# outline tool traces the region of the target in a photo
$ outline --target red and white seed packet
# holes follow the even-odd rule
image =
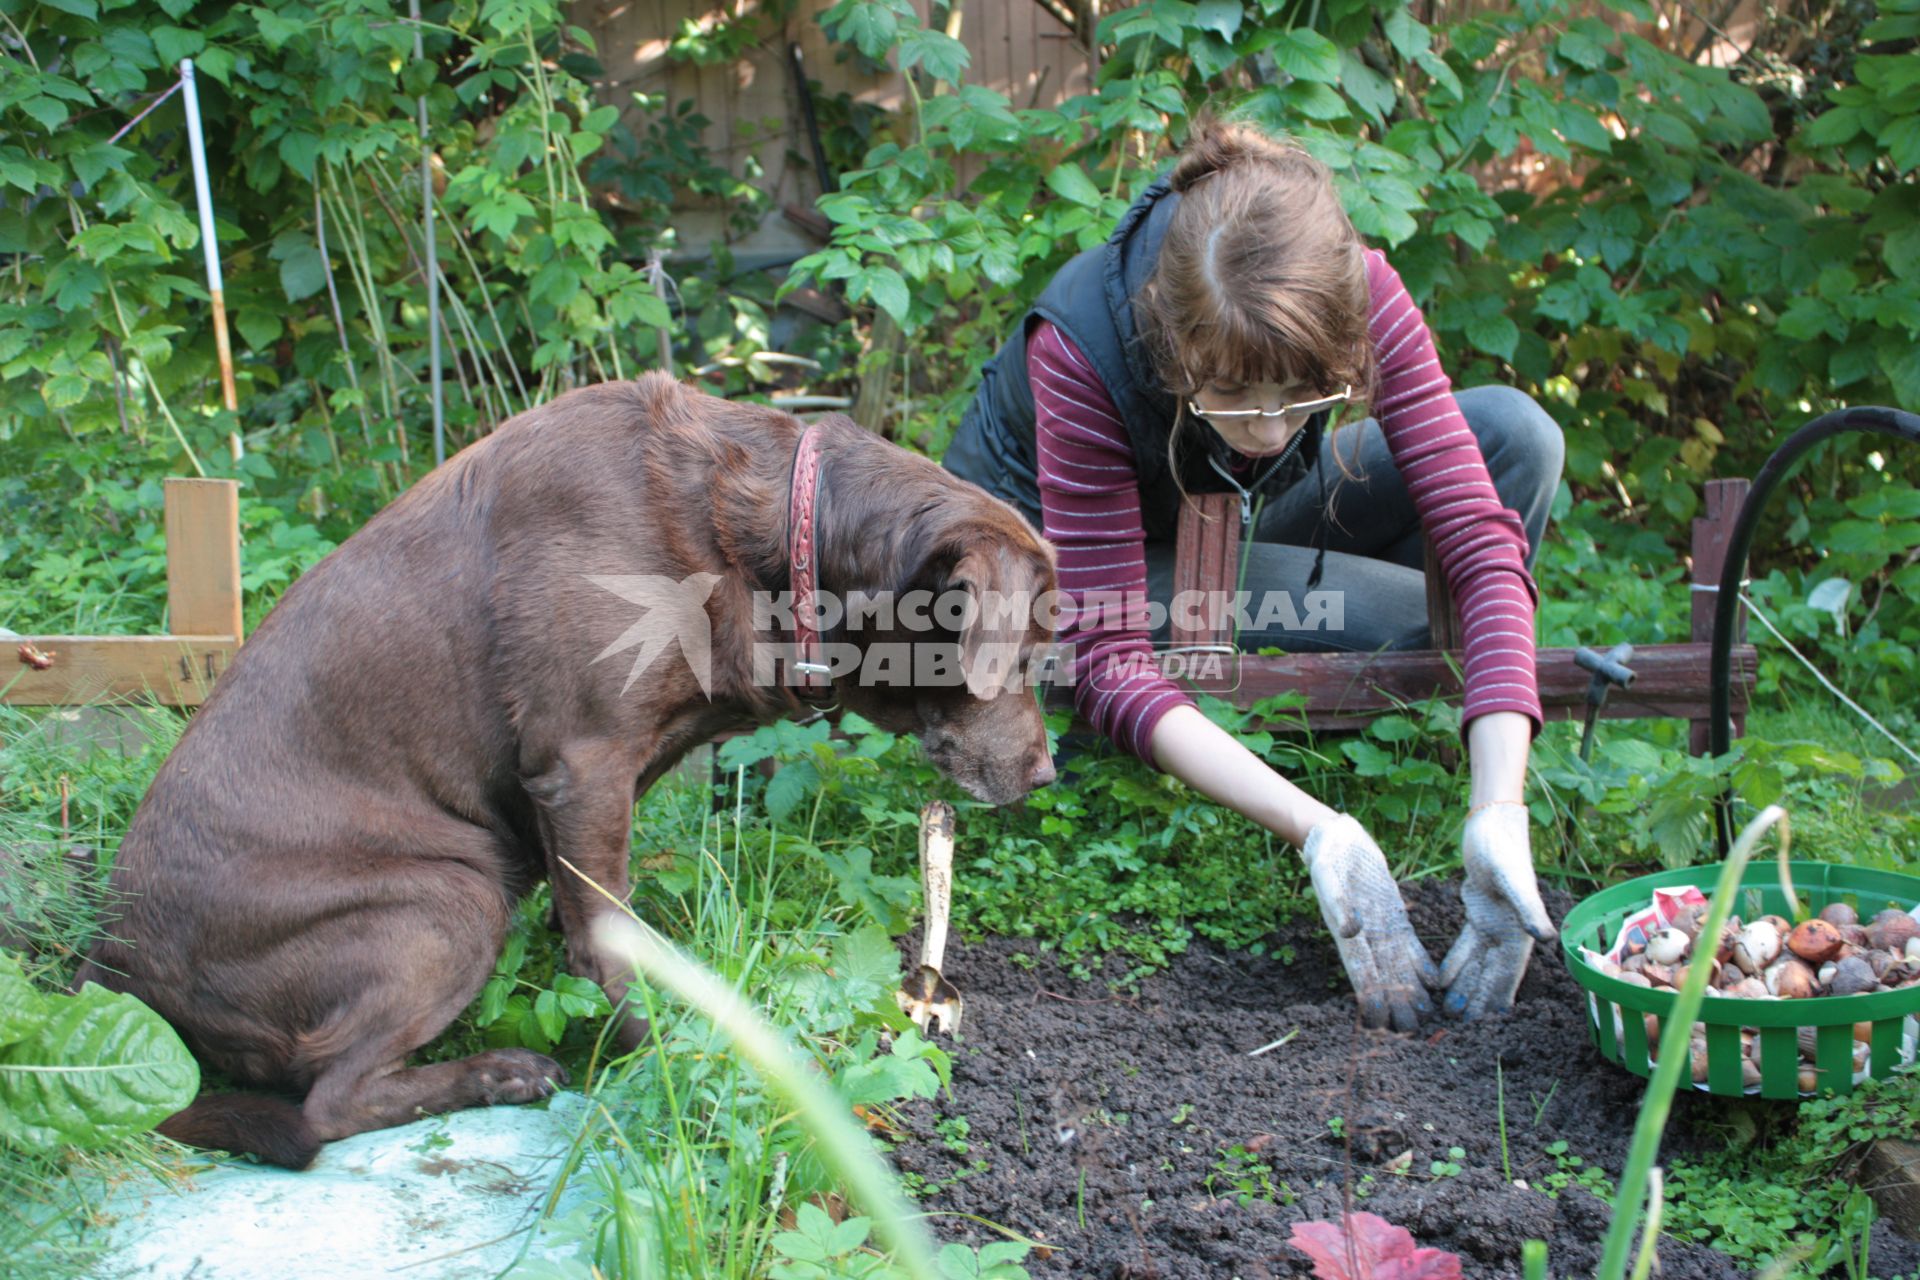
[[[1650,906],[1626,919],[1612,945],[1606,953],[1606,958],[1617,963],[1628,953],[1630,947],[1644,948],[1651,937],[1668,927],[1686,911],[1705,904],[1708,900],[1696,887],[1686,886],[1678,889],[1655,888]]]

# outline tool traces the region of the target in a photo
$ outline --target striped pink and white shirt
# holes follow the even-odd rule
[[[1145,537],[1132,447],[1110,395],[1086,359],[1053,324],[1042,320],[1028,338],[1028,370],[1037,410],[1037,467],[1045,536],[1058,547],[1059,586],[1081,609],[1060,638],[1075,646],[1075,707],[1096,729],[1150,764],[1152,731],[1165,713],[1193,700],[1147,660]],[[1525,565],[1526,539],[1519,517],[1500,503],[1475,439],[1459,411],[1424,318],[1381,252],[1366,252],[1371,297],[1370,332],[1378,360],[1380,395],[1371,406],[1458,604],[1464,630],[1465,694],[1463,722],[1493,711],[1519,711],[1542,724],[1535,672],[1534,614],[1538,591]]]

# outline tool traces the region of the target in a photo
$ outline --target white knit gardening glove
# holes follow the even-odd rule
[[[1510,1008],[1530,959],[1535,941],[1547,942],[1558,936],[1538,892],[1530,847],[1528,810],[1522,805],[1501,803],[1482,808],[1468,817],[1463,833],[1463,900],[1468,921],[1441,966],[1441,983],[1448,990],[1442,1005],[1448,1013],[1470,1019]]]
[[[1302,849],[1321,910],[1355,991],[1364,1026],[1412,1030],[1433,1007],[1426,988],[1440,986],[1437,967],[1411,927],[1402,898],[1379,848],[1355,819],[1344,814],[1313,827]]]

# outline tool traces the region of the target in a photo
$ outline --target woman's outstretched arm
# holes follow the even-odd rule
[[[1200,793],[1265,827],[1297,847],[1303,847],[1312,828],[1339,817],[1337,812],[1300,789],[1191,705],[1169,711],[1157,724],[1151,743],[1154,764]]]

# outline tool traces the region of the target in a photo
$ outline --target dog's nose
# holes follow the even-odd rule
[[[1031,774],[1029,782],[1029,789],[1037,789],[1048,785],[1055,780],[1056,774],[1052,760],[1043,753],[1039,758]]]

